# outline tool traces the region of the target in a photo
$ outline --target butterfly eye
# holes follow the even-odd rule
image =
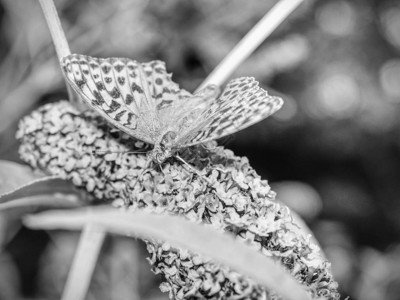
[[[165,145],[167,145],[174,141],[177,136],[176,132],[172,131],[167,131],[169,132],[165,133],[162,139],[160,144]]]

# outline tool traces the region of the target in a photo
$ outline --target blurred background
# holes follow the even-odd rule
[[[238,155],[247,156],[251,164],[278,194],[278,199],[288,205],[302,217],[313,231],[330,261],[343,298],[400,300],[400,8],[399,0],[308,0],[238,69],[234,76],[254,76],[270,93],[282,96],[286,102],[283,109],[263,122],[222,140],[221,144],[231,149]],[[129,57],[141,61],[164,60],[175,81],[192,92],[239,40],[277,1],[255,0],[163,0],[77,1],[55,0],[72,52],[104,57],[111,56]],[[18,162],[18,144],[14,137],[19,119],[41,105],[67,98],[66,90],[44,19],[37,0],[0,0],[0,158]],[[6,222],[5,214],[0,219],[0,299],[58,299],[78,237],[77,233],[31,231],[22,227],[18,221]],[[160,279],[150,273],[142,243],[127,239],[109,237],[105,246],[88,299],[168,299],[157,289]]]

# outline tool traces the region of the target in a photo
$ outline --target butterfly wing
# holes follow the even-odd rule
[[[215,101],[218,96],[220,92],[219,88],[214,85],[210,85],[203,89],[193,95],[189,93],[184,95],[172,103],[165,107],[160,108],[159,112],[160,118],[165,126],[165,128],[168,128],[176,132],[185,132],[187,128],[193,124],[193,121],[197,120],[201,113],[210,106],[211,103]],[[171,120],[175,120],[172,124]]]
[[[155,101],[155,105],[158,111],[162,111],[162,110],[175,105],[176,106],[181,105],[180,101],[192,96],[192,94],[183,89],[180,89],[179,85],[172,81],[172,74],[167,73],[165,63],[161,61],[154,61],[146,63],[142,63],[143,69],[147,78],[151,93]]]
[[[179,136],[177,144],[182,145],[189,146],[220,138],[241,130],[246,128],[266,118],[281,108],[283,101],[280,97],[271,96],[264,90],[258,86],[258,82],[252,77],[242,77],[230,81],[220,97],[209,106],[192,124],[188,129]]]
[[[165,101],[173,101],[182,94],[189,93],[181,89],[171,80],[171,76],[166,71],[164,62],[154,61],[142,64],[126,58],[108,58],[104,59],[76,54],[72,54],[62,59],[61,63],[64,74],[70,84],[86,103],[116,127],[132,136],[149,143],[154,144],[162,129],[159,119],[157,107],[169,105]]]

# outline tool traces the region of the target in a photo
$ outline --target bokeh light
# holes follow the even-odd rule
[[[320,196],[314,188],[307,184],[301,182],[289,181],[285,181],[281,182],[272,184],[273,188],[277,193],[279,200],[286,204],[290,208],[296,212],[303,218],[308,221],[312,220],[321,212],[322,208],[322,201]]]
[[[385,62],[381,67],[379,71],[379,77],[382,88],[385,93],[391,102],[392,101],[400,104],[400,59],[392,59]],[[400,26],[399,31],[400,33]],[[400,14],[399,17],[400,19]]]
[[[343,36],[350,35],[354,31],[357,19],[357,15],[351,2],[341,1],[324,1],[321,5],[316,12],[316,20],[321,29],[327,33],[338,36]]]
[[[347,118],[352,116],[359,110],[361,103],[360,90],[356,79],[347,72],[339,70],[337,71],[334,69],[321,74],[315,85],[314,89],[312,91],[313,95],[310,95],[307,108],[309,112],[313,117],[318,118],[332,117],[333,118]]]
[[[284,103],[281,109],[272,116],[274,118],[278,120],[284,121],[288,121],[295,117],[298,112],[298,105],[294,99],[294,98],[287,95],[283,95],[282,98],[283,96]]]
[[[387,41],[399,50],[400,50],[400,6],[390,5],[382,11],[380,17],[380,21],[381,27],[385,37],[386,37]]]

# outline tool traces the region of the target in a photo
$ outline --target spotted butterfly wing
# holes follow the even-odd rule
[[[62,59],[61,64],[63,72],[69,83],[85,102],[111,123],[128,134],[149,143],[155,143],[165,125],[158,112],[166,109],[175,103],[180,102],[190,96],[190,93],[182,89],[171,80],[171,75],[167,73],[164,62],[154,61],[146,63],[139,63],[133,60],[124,58],[107,58],[103,59],[77,54],[72,54]]]
[[[252,77],[242,77],[230,81],[221,95],[216,101],[212,102],[208,108],[199,115],[197,120],[193,122],[193,126],[181,134],[177,143],[181,145],[189,146],[220,138],[231,134],[246,128],[266,118],[281,108],[283,104],[283,100],[279,97],[271,96],[264,90],[258,86],[258,82]]]
[[[65,76],[74,89],[88,105],[92,107],[112,124],[134,137],[155,145],[166,132],[171,131],[177,134],[176,138],[171,146],[177,148],[193,145],[222,137],[243,129],[267,117],[279,109],[282,104],[282,99],[268,95],[266,91],[260,88],[254,78],[244,77],[230,81],[221,96],[217,99],[219,91],[215,86],[209,86],[193,95],[182,89],[171,80],[171,75],[167,73],[163,62],[157,61],[146,63],[141,63],[125,58],[109,58],[105,59],[95,58],[83,55],[73,54],[64,58],[61,62]]]

